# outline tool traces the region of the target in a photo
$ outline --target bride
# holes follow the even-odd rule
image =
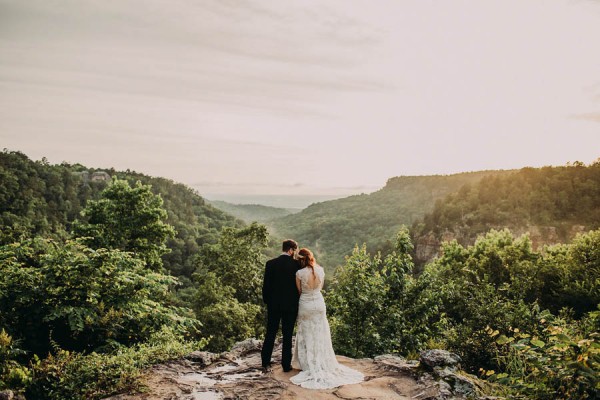
[[[297,323],[296,343],[292,365],[295,369],[302,369],[300,373],[290,378],[292,383],[311,389],[327,389],[349,384],[358,383],[364,381],[364,375],[359,372],[338,363],[332,347],[330,330],[326,315],[326,307],[321,291],[324,280],[324,269],[317,264],[311,251],[303,247],[297,254],[302,268],[296,273],[296,283],[300,296]]]

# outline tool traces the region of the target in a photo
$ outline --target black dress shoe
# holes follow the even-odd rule
[[[290,367],[283,367],[283,371],[286,372],[290,372],[292,369],[291,365]]]
[[[261,372],[266,374],[267,373],[273,372],[272,371],[272,367],[269,365],[265,366],[262,366],[261,368]]]

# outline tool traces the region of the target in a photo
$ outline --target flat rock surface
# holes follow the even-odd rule
[[[280,365],[280,348],[277,348],[273,357],[274,367],[270,373],[262,373],[259,349],[248,349],[241,353],[233,351],[217,356],[211,364],[206,365],[193,357],[155,366],[147,371],[143,378],[143,383],[148,387],[145,393],[110,396],[110,400],[215,400],[238,399],[306,399],[314,400],[343,399],[374,399],[431,399],[454,398],[445,396],[440,392],[439,386],[435,381],[426,382],[422,379],[417,379],[416,364],[397,357],[388,357],[373,359],[354,359],[338,356],[338,361],[347,366],[360,371],[365,375],[365,382],[324,390],[305,389],[290,382],[289,378],[297,374],[298,370],[284,373]]]

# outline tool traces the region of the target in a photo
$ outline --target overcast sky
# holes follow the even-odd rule
[[[389,177],[564,164],[570,161],[590,162],[600,157],[600,1],[553,0],[417,1],[299,0],[198,0],[0,0],[0,147],[22,151],[35,160],[45,156],[51,163],[78,162],[91,167],[115,167],[171,178],[198,188],[201,194],[344,194],[368,192],[383,186]]]

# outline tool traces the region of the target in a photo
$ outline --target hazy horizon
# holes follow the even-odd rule
[[[589,163],[600,157],[600,1],[491,0],[486,2],[381,1],[375,5],[359,1],[273,0],[242,0],[238,2],[177,0],[167,3],[157,0],[88,1],[0,0],[0,147],[23,152],[33,159],[47,158],[51,163],[70,162],[101,168],[129,169],[182,182],[206,196],[345,196],[379,190],[390,177],[557,165],[578,161]]]

